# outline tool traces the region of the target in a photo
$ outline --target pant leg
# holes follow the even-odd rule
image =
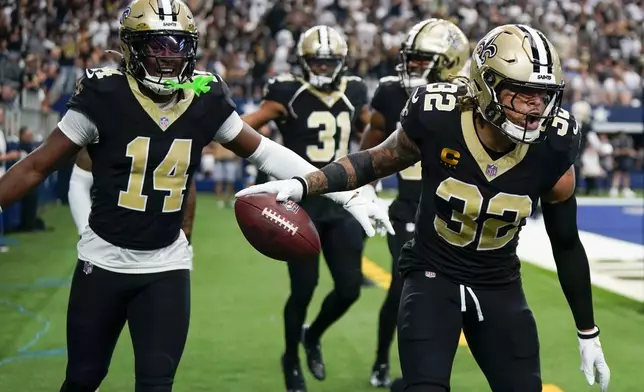
[[[398,261],[401,249],[405,243],[413,238],[413,231],[407,231],[408,222],[392,221],[392,224],[396,233],[395,235],[388,234],[388,244],[390,253],[392,257],[391,275],[392,279],[384,301],[381,307],[379,315],[377,357],[376,363],[381,364],[389,363],[389,353],[396,329],[401,292],[402,292],[402,278],[399,274],[398,267]]]
[[[462,327],[462,318],[459,300],[460,296],[458,286],[439,274],[429,274],[423,271],[412,271],[404,277],[398,321],[398,340],[400,361],[406,391],[428,392],[433,391],[449,391],[452,367]]]
[[[543,388],[540,373],[539,344],[536,323],[525,297],[520,279],[507,288],[492,290],[473,290],[479,302],[483,321],[479,321],[476,310],[476,305],[471,297],[467,295],[467,314],[464,321],[464,333],[474,357],[484,373],[493,392],[539,392]]]
[[[307,332],[312,342],[318,340],[328,328],[345,314],[348,310],[359,298],[362,284],[362,253],[364,246],[364,236],[362,227],[353,217],[347,216],[346,218],[329,222],[324,224],[324,230],[321,234],[322,249],[334,283],[334,288],[326,297],[323,302],[319,313]]]
[[[174,377],[183,353],[188,333],[190,314],[190,270],[176,270],[148,275],[144,277],[147,281],[140,287],[129,305],[127,313],[129,329],[133,345],[135,358],[136,392],[172,392]]]
[[[66,380],[61,388],[61,392],[91,392],[95,391],[107,374],[109,366],[115,346],[126,319],[126,310],[130,295],[130,283],[128,275],[111,272],[97,267],[79,260],[73,276],[70,293],[67,315],[67,343],[68,359],[66,373]]]
[[[319,257],[313,259],[299,262],[287,263],[290,282],[290,294],[286,302],[283,313],[284,317],[285,351],[285,356],[288,361],[292,363],[298,361],[298,351],[302,333],[302,326],[305,321],[308,307],[312,299],[319,277]],[[324,226],[318,222],[314,222],[318,231],[319,235],[323,234]]]

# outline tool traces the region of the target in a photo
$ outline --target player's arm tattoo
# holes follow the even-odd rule
[[[307,185],[307,195],[314,195],[355,189],[364,185],[402,170],[416,163],[422,157],[418,145],[410,139],[404,131],[398,129],[379,145],[367,150],[350,154],[324,167],[320,170],[309,174],[304,177]]]
[[[189,242],[191,241],[191,237],[196,209],[196,187],[194,179],[193,179],[190,184],[188,191],[187,200],[187,204],[182,225],[182,228]]]

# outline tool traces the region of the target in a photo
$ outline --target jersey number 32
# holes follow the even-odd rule
[[[459,247],[465,247],[477,240],[476,248],[480,251],[488,251],[502,248],[512,241],[524,219],[531,215],[532,209],[532,199],[526,195],[518,195],[500,192],[488,201],[487,208],[483,209],[485,200],[477,186],[449,177],[440,183],[436,191],[436,195],[449,203],[453,208],[449,222],[436,215],[434,219],[434,227],[437,234],[450,244]],[[509,214],[511,221],[502,218]],[[479,219],[484,213],[487,219]]]
[[[192,139],[175,139],[162,162],[155,169],[152,177],[154,190],[169,193],[165,196],[162,210],[163,214],[180,211],[182,207],[184,191],[186,190],[188,178],[188,171],[192,146]],[[146,211],[148,196],[143,194],[144,183],[146,176],[150,146],[150,137],[138,137],[127,144],[126,155],[132,162],[126,190],[120,191],[118,201],[120,207],[138,211]]]

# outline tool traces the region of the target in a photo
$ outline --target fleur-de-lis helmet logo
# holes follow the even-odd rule
[[[480,64],[481,64],[488,60],[496,55],[498,50],[496,45],[493,44],[495,40],[499,34],[496,34],[484,42],[478,47],[477,52],[477,56]]]

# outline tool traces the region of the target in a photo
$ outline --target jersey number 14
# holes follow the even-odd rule
[[[152,177],[154,191],[168,192],[164,199],[162,213],[176,212],[181,210],[188,179],[188,171],[192,146],[192,139],[175,139],[164,159],[155,169]],[[143,194],[143,190],[147,169],[150,144],[150,137],[138,137],[127,144],[126,155],[132,160],[128,181],[127,189],[119,192],[118,206],[137,211],[146,211],[148,196]]]

